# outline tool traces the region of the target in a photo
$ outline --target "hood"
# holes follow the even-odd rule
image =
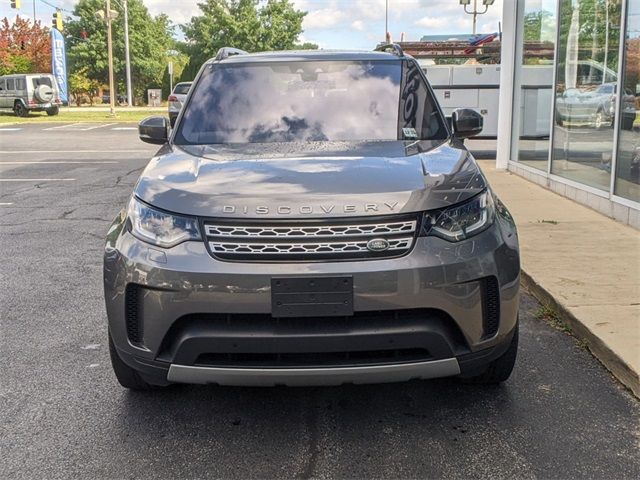
[[[486,186],[486,182],[473,158],[459,141],[447,142],[437,141],[337,142],[279,143],[230,145],[164,146],[146,167],[135,188],[135,195],[149,204],[171,212],[203,217],[300,218],[335,216],[362,216],[414,212],[441,208],[458,203],[482,191]]]

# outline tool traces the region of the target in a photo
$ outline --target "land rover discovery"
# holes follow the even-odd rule
[[[386,45],[373,52],[301,51],[248,54],[227,47],[203,65],[172,130],[166,117],[149,117],[138,125],[141,140],[163,145],[139,177],[130,200],[109,228],[104,259],[104,284],[111,358],[116,377],[125,388],[144,389],[176,383],[269,386],[329,385],[389,382],[456,376],[475,382],[496,383],[507,380],[515,363],[518,341],[519,255],[517,234],[512,217],[490,187],[462,139],[481,132],[482,116],[464,108],[445,118],[419,65],[396,45]]]

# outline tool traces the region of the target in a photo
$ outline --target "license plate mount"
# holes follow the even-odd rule
[[[271,282],[271,288],[272,316],[278,318],[296,317],[341,316],[353,316],[353,276],[334,276],[332,277],[272,277]]]

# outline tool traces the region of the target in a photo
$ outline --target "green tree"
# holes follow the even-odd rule
[[[187,40],[190,63],[184,70],[181,79],[188,80],[193,79],[201,65],[208,59],[214,56],[220,47],[230,46],[251,52],[273,50],[293,49],[302,31],[302,22],[306,12],[296,10],[290,0],[269,0],[265,3],[257,0],[206,0],[198,5],[203,15],[194,17],[182,27]]]
[[[293,47],[294,50],[313,50],[318,49],[318,45],[314,43],[309,42],[305,42],[301,44],[295,44]]]
[[[567,0],[560,0],[560,25],[558,43],[559,47],[557,63],[558,79],[559,83],[564,83],[564,70],[567,59],[567,44],[574,12],[577,8],[578,38],[578,61],[592,61],[601,67],[605,66],[613,72],[617,72],[621,14],[621,3],[609,0],[582,0],[578,3]],[[613,81],[612,74],[610,73],[603,81]]]
[[[130,54],[132,79],[135,97],[143,97],[147,88],[158,88],[162,86],[163,74],[166,68],[167,53],[173,46],[173,26],[166,15],[151,16],[141,0],[128,0]],[[68,19],[65,28],[67,38],[69,67],[72,72],[85,69],[87,78],[99,81],[103,85],[108,83],[108,61],[106,24],[95,16],[96,12],[104,8],[104,0],[79,0],[74,9],[74,19]],[[124,34],[123,15],[121,2],[111,2],[112,9],[119,12],[118,16],[112,23],[113,34],[114,74],[118,92],[124,92],[126,88]]]
[[[171,83],[168,68],[169,61],[173,63],[173,85],[179,82],[183,71],[189,61],[189,57],[185,54],[177,50],[171,50],[166,58],[166,63],[167,67],[164,69],[162,81],[162,94],[163,98],[167,98],[169,96]]]
[[[86,96],[90,104],[93,105],[93,99],[97,92],[100,86],[98,81],[89,78],[87,75],[87,68],[85,67],[70,74],[68,78],[69,90],[72,95],[73,95],[77,105],[80,106],[82,102],[82,97]]]
[[[555,20],[553,12],[545,10],[540,10],[538,11],[530,12],[524,15],[524,40],[534,42],[543,42],[548,41],[553,42],[555,35]]]

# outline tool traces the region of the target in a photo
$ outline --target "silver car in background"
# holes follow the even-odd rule
[[[181,82],[176,84],[172,92],[168,98],[168,112],[171,126],[173,127],[180,111],[186,99],[192,84],[192,82]]]
[[[108,230],[104,259],[104,285],[112,366],[121,385],[140,390],[175,383],[270,386],[328,385],[389,382],[456,376],[478,383],[500,383],[510,376],[517,354],[520,263],[515,222],[492,189],[462,140],[482,131],[482,116],[473,110],[459,109],[446,120],[418,63],[394,44],[373,52],[302,51],[249,54],[233,49],[223,49],[202,67],[173,130],[164,117],[149,117],[138,125],[141,140],[162,146],[139,177],[130,199]]]
[[[31,74],[16,74],[0,76],[0,109],[10,109],[14,112],[16,116],[23,117],[28,116],[30,112],[37,112],[44,111],[50,116],[56,116],[59,112],[59,108],[62,104],[56,81],[54,75],[43,73],[35,73]]]

